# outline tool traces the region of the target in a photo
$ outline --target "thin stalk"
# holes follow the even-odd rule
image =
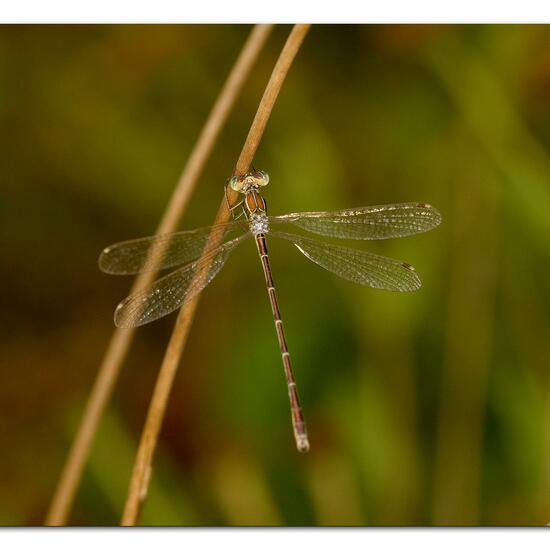
[[[115,329],[108,346],[86,406],[83,417],[65,463],[46,519],[46,525],[64,525],[67,521],[99,424],[111,395],[135,333],[135,328],[129,329]],[[254,64],[272,29],[272,25],[256,25],[251,32],[228,77],[212,109],[186,164],[155,234],[174,232],[179,223],[205,164]],[[132,293],[147,286],[152,282],[157,270],[154,266],[152,271],[138,275],[132,287]]]
[[[199,300],[200,295],[182,306],[174,327],[157,379],[141,438],[133,470],[127,499],[121,523],[125,526],[136,525],[141,507],[146,497],[151,474],[153,456],[176,371],[184,348]],[[295,25],[292,30],[277,61],[261,100],[259,106],[235,168],[235,174],[243,174],[248,170],[257,149],[278,95],[292,63],[311,25]],[[221,242],[222,232],[213,230],[203,252],[202,258]],[[226,222],[231,216],[224,198],[215,219],[214,224]],[[231,203],[236,199],[237,193],[228,189],[228,198]],[[209,265],[195,276],[199,279],[208,272]]]

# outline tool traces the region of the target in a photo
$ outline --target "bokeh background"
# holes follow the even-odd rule
[[[147,525],[417,525],[444,524],[520,525],[550,523],[550,107],[550,28],[542,26],[313,26],[285,83],[254,163],[270,173],[272,184],[265,190],[271,214],[411,201],[430,202],[441,211],[444,223],[434,232],[399,240],[350,244],[411,262],[422,276],[423,288],[414,294],[392,294],[351,285],[310,263],[285,242],[270,243],[274,273],[312,443],[308,457],[295,453],[280,357],[259,261],[252,243],[237,251],[203,296],[174,387],[158,449],[150,492],[140,522]],[[250,28],[249,26],[0,26],[0,442],[0,524],[9,525],[41,524],[113,327],[113,309],[129,290],[131,279],[106,276],[97,269],[97,257],[106,244],[153,233],[188,154]],[[72,524],[118,524],[136,450],[155,379],[175,315],[140,329],[101,427],[71,517]],[[218,143],[182,223],[185,229],[211,223],[276,57],[291,27],[276,27]]]

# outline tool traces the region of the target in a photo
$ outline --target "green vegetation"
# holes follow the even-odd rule
[[[412,263],[423,279],[423,288],[414,294],[393,294],[352,285],[316,267],[285,243],[270,241],[273,271],[313,449],[306,457],[295,452],[284,378],[260,265],[252,243],[237,251],[203,296],[177,377],[159,444],[151,490],[140,523],[151,525],[278,525],[545,524],[550,522],[550,279],[550,27],[497,25],[491,26],[313,26],[280,94],[254,164],[271,175],[265,194],[271,214],[412,201],[430,202],[443,214],[443,224],[434,232],[387,242],[349,243]],[[189,151],[250,28],[243,26],[0,26],[0,106],[2,162],[0,168],[1,321],[0,458],[0,524],[41,524],[111,331],[114,308],[130,287],[131,279],[105,276],[97,267],[97,256],[108,243],[152,234]],[[75,524],[118,524],[152,388],[175,316],[140,329],[98,436],[71,518]],[[181,227],[188,228],[211,224],[275,59],[290,29],[276,27],[199,183]]]

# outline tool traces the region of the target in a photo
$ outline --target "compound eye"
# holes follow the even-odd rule
[[[269,182],[269,176],[267,172],[263,171],[259,171],[258,174],[258,185],[262,186],[266,186]]]
[[[241,180],[238,176],[232,176],[229,183],[231,188],[235,191],[239,192],[241,191],[243,186],[243,182]]]

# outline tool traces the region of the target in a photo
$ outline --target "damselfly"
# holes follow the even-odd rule
[[[310,448],[294,376],[272,275],[266,242],[266,234],[289,241],[311,261],[349,281],[374,288],[395,291],[414,291],[422,285],[414,268],[408,263],[363,251],[322,242],[294,233],[271,230],[271,226],[290,225],[318,235],[343,239],[370,240],[402,237],[431,230],[441,222],[440,214],[432,206],[422,203],[409,203],[362,207],[330,212],[306,212],[267,217],[266,203],[259,190],[268,184],[270,178],[266,172],[256,170],[243,175],[232,177],[229,182],[230,187],[244,196],[236,205],[228,205],[234,215],[229,223],[169,234],[127,241],[112,245],[103,251],[99,260],[100,270],[112,274],[129,274],[181,266],[173,272],[159,279],[149,287],[128,297],[120,303],[115,312],[115,324],[120,327],[133,327],[143,325],[171,313],[204,289],[218,273],[235,247],[249,238],[254,238],[260,256],[280,347],[289,396],[295,440],[299,451],[304,452]],[[212,231],[221,239],[215,248],[209,247]]]

